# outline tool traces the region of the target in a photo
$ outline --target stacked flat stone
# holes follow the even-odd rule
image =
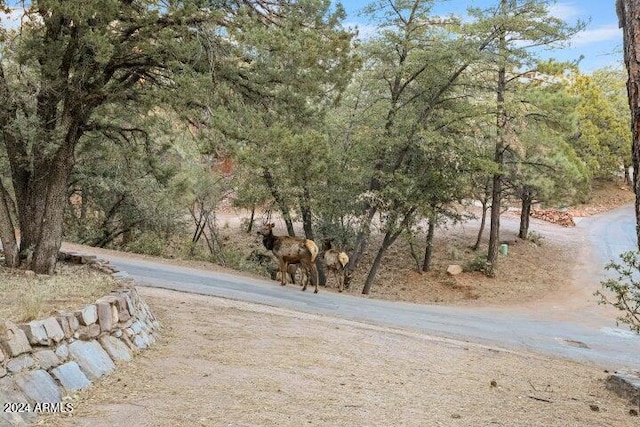
[[[147,348],[155,342],[160,325],[148,306],[140,297],[135,288],[121,288],[75,312],[59,312],[55,315],[44,319],[18,325],[8,320],[0,319],[0,407],[7,403],[57,403],[62,401],[64,395],[89,387],[91,382],[111,373],[118,363],[130,361],[135,354]],[[28,424],[34,413],[12,413],[0,412],[0,425],[19,426]]]
[[[58,258],[61,262],[62,261],[74,264],[86,264],[99,271],[103,272],[107,274],[111,274],[119,272],[114,266],[110,265],[108,261],[99,259],[96,256],[79,254],[69,251],[59,251]]]

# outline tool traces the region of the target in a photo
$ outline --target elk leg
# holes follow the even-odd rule
[[[318,293],[318,284],[319,280],[318,273],[315,263],[311,263],[311,268],[314,274],[315,282],[315,288],[314,293]]]
[[[309,277],[309,273],[306,268],[305,266],[301,265],[300,272],[301,273],[300,276],[301,280],[300,285],[303,286],[306,282],[308,285]]]
[[[311,280],[310,272],[315,270],[316,276],[316,289],[314,293],[317,293],[317,270],[315,269],[315,265],[314,263],[310,263],[304,262],[302,265],[306,271],[307,275],[307,278],[303,281],[304,285],[303,284],[302,292],[306,290],[310,280]]]
[[[282,262],[280,266],[281,270],[281,286],[286,286],[288,266],[288,263],[286,262]]]
[[[302,282],[303,284],[302,291],[306,291],[308,283],[308,280],[303,280]]]
[[[290,279],[292,284],[293,284],[297,283],[295,281],[296,271],[297,269],[295,264],[289,264],[287,267],[287,274],[289,278],[288,280]]]

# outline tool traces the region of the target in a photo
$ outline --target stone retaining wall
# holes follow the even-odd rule
[[[160,326],[147,305],[139,296],[134,287],[119,289],[75,312],[62,312],[44,319],[18,325],[6,319],[0,319],[0,426],[24,426],[39,412],[66,411],[72,410],[71,403],[65,403],[64,396],[90,386],[93,381],[111,373],[115,368],[117,363],[130,361],[133,355],[145,349],[156,341],[155,335]]]
[[[608,377],[607,380],[606,385],[608,389],[612,390],[621,397],[629,400],[632,405],[637,405],[640,410],[640,370],[622,370],[616,372]]]

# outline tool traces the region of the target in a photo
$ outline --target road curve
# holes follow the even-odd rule
[[[138,284],[263,304],[311,313],[336,317],[368,323],[407,329],[438,336],[498,346],[515,350],[527,350],[594,364],[613,370],[621,368],[640,368],[640,337],[625,329],[616,327],[614,319],[596,313],[598,309],[591,301],[587,310],[574,309],[567,321],[550,315],[547,310],[524,310],[516,308],[484,308],[435,306],[386,301],[341,294],[301,292],[299,286],[280,287],[273,282],[228,274],[175,266],[156,262],[101,254],[101,258],[107,259],[121,271],[121,275],[133,278]],[[598,265],[592,265],[592,273],[598,275],[604,265],[620,252],[635,248],[635,225],[632,207],[624,207],[605,214],[584,219],[576,228],[584,236],[584,242],[592,248]],[[599,282],[600,277],[592,277],[589,286]],[[562,300],[556,303],[562,311]]]
[[[633,205],[628,205],[610,211],[604,214],[585,219],[580,225],[589,240],[591,245],[598,257],[598,262],[604,265],[608,264],[610,260],[617,258],[620,253],[631,250],[637,250],[636,242],[635,215]]]

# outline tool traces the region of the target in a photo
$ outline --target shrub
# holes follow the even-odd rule
[[[165,250],[167,247],[167,241],[164,236],[159,233],[151,232],[146,233],[142,233],[126,245],[125,250],[135,253],[156,256],[160,256],[165,255]]]
[[[527,240],[528,240],[537,245],[541,247],[544,242],[544,237],[539,233],[534,231],[530,231],[527,235]]]
[[[607,279],[601,282],[601,286],[609,292],[606,294],[598,290],[594,295],[600,298],[599,304],[607,304],[613,306],[622,312],[621,316],[616,318],[617,324],[621,323],[627,324],[632,331],[640,334],[640,253],[632,251],[621,253],[620,257],[623,263],[612,262],[606,266],[606,270],[614,270],[619,277]]]
[[[484,272],[486,271],[487,259],[486,255],[477,255],[476,257],[467,263],[464,267],[464,271],[471,272],[475,271]]]

